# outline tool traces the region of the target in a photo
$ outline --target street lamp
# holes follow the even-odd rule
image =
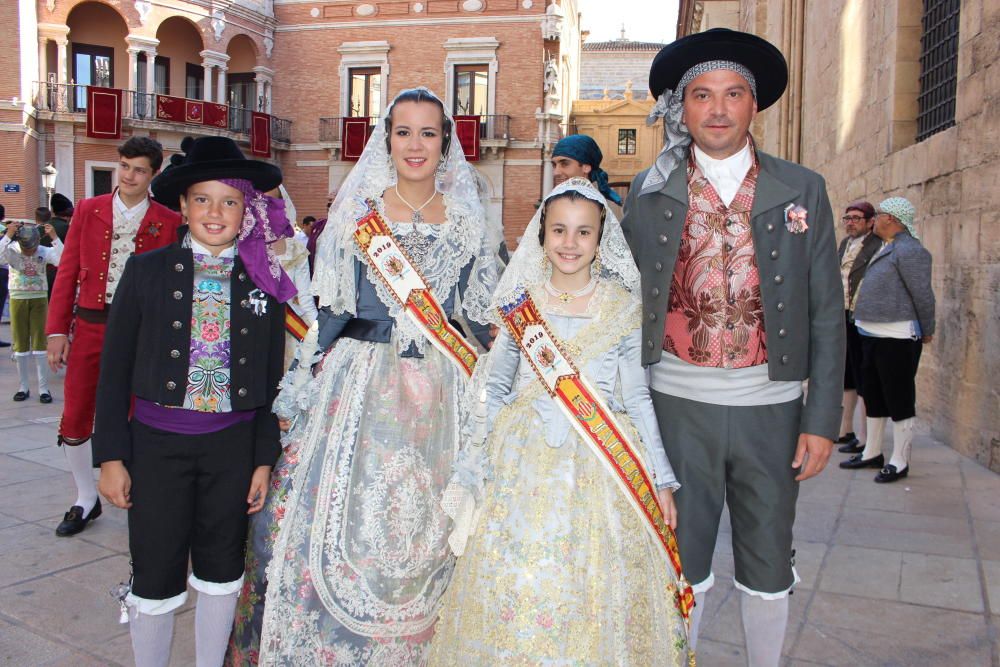
[[[46,165],[39,170],[42,176],[42,184],[47,194],[46,201],[46,205],[49,205],[56,182],[58,171],[51,163],[46,163]]]

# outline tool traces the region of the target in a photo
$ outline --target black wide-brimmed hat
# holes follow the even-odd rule
[[[209,136],[198,138],[186,137],[181,144],[182,153],[172,155],[168,166],[151,183],[152,194],[158,202],[175,210],[179,209],[179,199],[191,185],[205,181],[225,179],[244,179],[250,181],[256,189],[265,192],[275,188],[282,183],[282,171],[276,166],[262,161],[247,159],[234,141],[226,137]]]
[[[787,85],[788,77],[787,63],[781,52],[769,42],[755,35],[722,28],[716,28],[681,38],[665,46],[653,59],[649,79],[650,89],[654,97],[658,97],[667,89],[674,90],[685,73],[693,67],[704,62],[720,60],[736,62],[748,69],[755,78],[758,111],[765,109],[775,103],[782,95]]]

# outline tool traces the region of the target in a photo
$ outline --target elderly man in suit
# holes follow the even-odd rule
[[[755,114],[778,101],[788,81],[784,56],[769,42],[746,33],[717,29],[682,38],[664,48],[653,60],[649,87],[658,99],[653,114],[664,117],[666,144],[652,167],[636,176],[626,200],[624,226],[643,280],[643,364],[649,367],[651,391],[665,447],[682,486],[675,496],[679,514],[678,538],[684,571],[697,596],[691,635],[694,646],[706,591],[715,583],[711,565],[723,503],[729,504],[737,585],[750,665],[778,665],[788,616],[787,595],[798,579],[793,566],[792,533],[799,482],[816,475],[826,466],[840,422],[845,346],[843,303],[832,212],[823,180],[817,173],[759,151],[748,131]],[[803,398],[802,381],[809,380],[808,399]]]
[[[845,234],[838,248],[842,284],[844,291],[846,339],[847,347],[843,399],[843,411],[840,430],[840,437],[837,441],[840,452],[854,454],[862,452],[867,440],[866,415],[863,399],[861,403],[861,427],[856,435],[853,430],[854,414],[860,398],[863,394],[861,366],[862,354],[861,337],[854,323],[853,312],[857,292],[869,263],[881,246],[881,239],[873,233],[874,206],[866,201],[857,201],[848,205],[842,218]]]

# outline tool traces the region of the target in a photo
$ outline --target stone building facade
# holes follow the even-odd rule
[[[583,43],[581,58],[580,89],[579,100],[599,100],[605,98],[615,100],[623,99],[627,87],[631,88],[635,100],[644,100],[649,94],[648,80],[650,64],[654,56],[665,45],[660,43],[635,41],[626,38],[623,29],[621,38],[608,41]]]
[[[480,117],[478,168],[487,184],[490,213],[505,222],[508,238],[515,239],[530,219],[543,192],[551,185],[550,150],[569,124],[572,100],[578,96],[581,35],[576,0],[327,0],[318,3],[307,0],[178,0],[167,4],[140,0],[22,0],[7,3],[11,12],[0,33],[10,47],[0,52],[0,180],[9,187],[0,196],[9,217],[26,217],[45,200],[39,169],[48,162],[58,170],[55,190],[76,201],[113,188],[119,141],[86,136],[85,83],[122,90],[122,138],[137,134],[153,136],[170,152],[178,151],[184,135],[222,134],[234,138],[249,153],[251,111],[271,114],[271,160],[282,167],[288,189],[300,215],[324,216],[328,192],[335,191],[354,164],[344,152],[344,117],[377,117],[400,90],[421,85],[431,88],[457,114]],[[228,116],[219,127],[164,120],[152,112],[158,95],[228,105]]]
[[[894,194],[908,197],[917,206],[919,234],[934,260],[932,283],[937,299],[937,336],[924,350],[918,377],[918,415],[938,438],[1000,473],[1000,244],[1000,215],[995,202],[1000,173],[1000,3],[987,0],[741,0],[737,27],[766,37],[781,48],[790,64],[790,88],[780,104],[760,115],[754,131],[765,150],[815,169],[826,178],[831,200],[837,213],[853,199],[875,201]],[[949,68],[954,72],[953,94],[939,108],[951,118],[930,132],[917,121],[922,108],[927,113],[932,80],[926,76],[932,68]],[[921,60],[922,48],[957,26],[957,35]],[[683,22],[687,5],[703,4],[683,1],[678,35],[688,34],[693,27]],[[938,56],[954,52],[951,64]]]
[[[646,126],[646,119],[652,108],[654,102],[647,93],[638,99],[634,99],[632,91],[626,88],[622,99],[578,100],[573,102],[573,124],[576,132],[590,136],[596,141],[604,156],[601,167],[608,172],[610,184],[624,197],[632,180],[637,173],[651,164],[663,145],[663,131],[662,120],[651,126]]]

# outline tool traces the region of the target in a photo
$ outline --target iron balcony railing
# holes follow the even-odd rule
[[[509,139],[509,133],[510,115],[482,115],[480,119],[480,141],[505,141]],[[342,134],[344,117],[320,117],[319,122],[319,142],[334,143],[342,142]],[[378,119],[377,117],[361,117],[369,120],[369,126],[374,126]]]
[[[37,109],[65,113],[84,113],[86,109],[86,84],[61,84],[45,82],[35,82],[34,104]],[[155,94],[131,90],[123,90],[123,118],[135,120],[160,120],[160,122],[172,122],[156,118]],[[252,109],[237,107],[228,107],[228,121],[226,129],[234,133],[249,135],[252,121]],[[292,121],[271,115],[271,137],[274,142],[290,143]],[[180,122],[179,124],[191,127],[197,126]]]

